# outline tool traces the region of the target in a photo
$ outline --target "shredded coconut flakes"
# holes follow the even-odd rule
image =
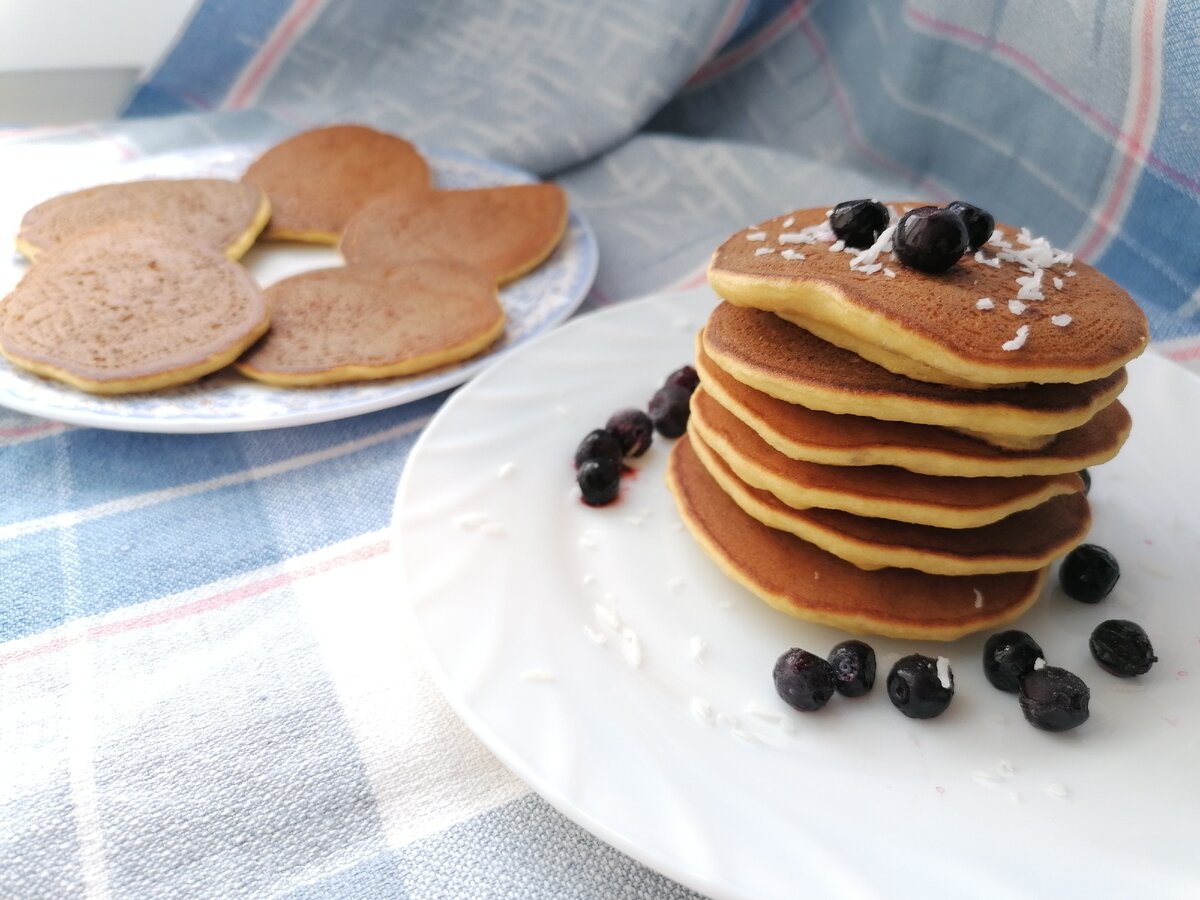
[[[1023,347],[1029,334],[1030,329],[1028,325],[1023,325],[1018,328],[1015,337],[1001,344],[1004,351],[1013,351],[1018,350]]]
[[[1050,321],[1054,325],[1060,327],[1064,327],[1070,324],[1073,320],[1069,314],[1059,314],[1051,317]]]

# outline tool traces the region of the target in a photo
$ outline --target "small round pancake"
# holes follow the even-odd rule
[[[17,366],[93,393],[114,394],[145,391],[186,383],[228,365],[268,329],[268,310],[263,295],[245,268],[195,241],[188,235],[159,225],[122,223],[87,234],[43,255],[0,306],[0,351]]]
[[[987,575],[955,576],[934,575],[910,569],[863,570],[789,533],[768,527],[742,511],[705,469],[685,436],[675,443],[668,461],[667,481],[683,521],[702,549],[724,573],[780,612],[849,631],[918,640],[953,640],[972,632],[999,626],[1019,616],[1037,601],[1047,570]]]
[[[711,362],[700,346],[694,362],[707,395],[745,423],[776,450],[790,457],[824,465],[857,466],[889,465],[933,476],[979,477],[1065,474],[1105,462],[1114,457],[1130,434],[1131,418],[1121,402],[1116,400],[1083,425],[1060,434],[1045,449],[1030,451],[1002,451],[949,429],[812,410],[771,397],[737,381]]]
[[[1034,383],[1083,383],[1105,378],[1142,353],[1149,340],[1145,314],[1123,289],[1092,267],[1064,256],[1025,232],[1006,226],[976,254],[966,254],[945,273],[927,274],[903,265],[888,252],[879,254],[880,270],[868,273],[849,268],[855,254],[833,250],[834,242],[794,243],[825,221],[825,209],[806,209],[780,216],[733,235],[716,250],[709,266],[709,279],[715,291],[729,302],[792,315],[831,328],[821,336],[849,348],[884,367],[905,359],[918,362],[901,373],[909,377],[938,382],[940,373],[955,383],[966,382],[983,386]],[[1023,325],[1029,330],[1021,346],[1005,349]],[[1009,304],[1025,289],[1022,311],[1010,312]],[[977,309],[977,300],[991,299],[992,309]],[[1040,285],[1022,283],[1037,271]],[[899,204],[898,213],[921,204]],[[1020,254],[1023,263],[1004,256]],[[895,274],[888,278],[883,265]]]
[[[688,435],[692,449],[719,485],[744,512],[766,525],[793,534],[862,569],[907,568],[942,575],[990,574],[1041,569],[1080,543],[1087,535],[1091,520],[1088,502],[1081,492],[1058,496],[1035,508],[1014,514],[990,525],[966,529],[946,529],[854,515],[837,510],[817,509],[798,510],[785,504],[769,492],[747,485],[694,431]]]
[[[265,338],[238,361],[237,368],[250,378],[281,386],[322,385],[414,374],[475,356],[494,342],[503,332],[506,317],[493,282],[477,269],[453,262],[430,260],[390,267],[349,267],[311,271],[278,282],[265,291],[272,313],[272,326]]]
[[[414,197],[432,190],[428,164],[411,143],[399,137],[359,125],[337,125],[301,132],[270,148],[248,167],[241,180],[260,187],[270,198],[273,212],[262,237],[277,240],[289,240],[336,245],[350,218],[369,201],[388,193]]]
[[[357,214],[347,228],[340,249],[350,264],[387,265],[422,258],[454,259],[483,269],[501,285],[526,274],[550,256],[564,234],[567,221],[567,203],[564,191],[552,182],[473,189],[437,191],[417,199],[393,194],[374,201]]]
[[[713,362],[739,381],[772,396],[813,409],[840,414],[864,415],[885,420],[944,426],[990,434],[1046,437],[1080,426],[1115,399],[1128,381],[1123,368],[1099,380],[1080,384],[1031,384],[1024,387],[972,390],[917,381],[889,372],[857,355],[822,340],[769,312],[724,302],[713,309],[702,334],[703,348]]]
[[[55,248],[79,235],[120,222],[131,222],[171,228],[187,234],[200,244],[223,253],[231,260],[237,260],[250,248],[270,216],[270,204],[265,193],[254,186],[221,179],[157,179],[99,186],[52,198],[35,206],[24,215],[16,241],[18,251],[31,260],[43,251]]]
[[[731,468],[740,479],[753,487],[769,491],[787,505],[799,509],[816,508],[841,510],[859,516],[876,517],[949,529],[977,528],[1039,505],[1059,495],[1082,492],[1083,484],[1078,475],[957,478],[924,475],[888,466],[843,467],[823,465],[789,458],[768,445],[746,424],[718,404],[700,387],[693,393],[688,427]]]

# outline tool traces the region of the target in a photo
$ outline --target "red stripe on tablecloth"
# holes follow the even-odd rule
[[[243,108],[259,89],[269,73],[273,70],[280,56],[290,45],[301,29],[323,4],[325,0],[300,0],[281,20],[243,75],[233,87],[225,102],[226,107]]]

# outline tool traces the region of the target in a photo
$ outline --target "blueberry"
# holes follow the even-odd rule
[[[656,430],[663,436],[669,438],[676,438],[682,435],[686,429],[690,410],[689,402],[691,394],[684,388],[674,385],[664,385],[655,392],[648,405],[649,414]]]
[[[898,223],[893,241],[896,254],[907,266],[929,273],[940,273],[952,267],[966,250],[969,242],[966,227],[961,217],[954,211],[927,206],[905,213]]]
[[[1133,621],[1113,619],[1102,622],[1093,631],[1089,640],[1089,647],[1093,656],[1105,671],[1120,677],[1130,677],[1146,673],[1157,660],[1147,633]]]
[[[584,502],[592,506],[606,505],[616,499],[618,493],[621,470],[620,464],[608,458],[586,460],[580,465],[576,474],[577,483],[581,491]]]
[[[986,641],[983,654],[983,670],[989,682],[1001,690],[1014,693],[1018,691],[1021,677],[1032,671],[1037,660],[1044,659],[1043,650],[1031,636],[1021,630],[1007,630],[991,635]]]
[[[837,691],[844,696],[857,697],[869,692],[874,684],[876,672],[876,658],[872,647],[862,641],[849,640],[837,644],[831,651],[827,658],[834,671]]]
[[[911,718],[924,719],[938,716],[948,708],[954,693],[953,674],[947,665],[944,672],[940,674],[938,660],[921,654],[910,654],[896,662],[887,678],[887,690],[892,703],[905,715]]]
[[[848,246],[863,249],[870,247],[889,223],[890,215],[886,207],[876,200],[863,199],[839,203],[832,210],[829,221],[834,234]]]
[[[699,377],[695,368],[690,365],[686,365],[669,374],[664,382],[664,386],[674,385],[685,389],[689,394],[693,392],[699,384]]]
[[[959,215],[966,227],[968,238],[968,250],[975,251],[989,240],[995,228],[995,221],[993,216],[985,210],[962,201],[953,201],[946,207]]]
[[[609,459],[619,464],[623,456],[622,446],[616,434],[606,429],[595,429],[588,433],[577,447],[574,458],[574,462],[576,469],[586,461],[598,459]]]
[[[1065,731],[1078,726],[1088,719],[1090,692],[1086,684],[1071,672],[1054,666],[1046,666],[1029,673],[1020,680],[1019,704],[1026,720],[1039,729],[1055,732]]]
[[[1085,468],[1078,472],[1078,473],[1084,484],[1084,492],[1085,496],[1089,495],[1092,481],[1089,470]]]
[[[1113,555],[1099,545],[1083,544],[1074,549],[1064,558],[1059,571],[1060,584],[1067,595],[1076,600],[1087,603],[1096,603],[1108,596],[1121,576],[1119,566]]]
[[[646,413],[638,409],[628,408],[613,414],[606,423],[606,429],[615,433],[620,443],[625,456],[639,457],[648,449],[652,442],[654,426],[652,421]]]
[[[782,699],[795,709],[802,711],[815,711],[823,707],[836,691],[836,678],[834,670],[828,661],[800,648],[793,648],[782,654],[776,662],[773,673],[776,689]]]

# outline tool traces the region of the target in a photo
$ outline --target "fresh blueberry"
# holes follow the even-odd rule
[[[620,443],[625,456],[640,457],[652,444],[654,427],[652,420],[644,411],[628,407],[613,414],[606,423],[606,429],[615,433]]]
[[[930,206],[925,206],[909,211],[902,216],[897,226],[893,241],[895,253],[903,263],[912,268],[935,274],[945,271],[955,264],[965,251],[969,242],[966,227],[960,215],[954,211]]]
[[[1043,650],[1031,636],[1021,630],[1007,630],[991,635],[986,641],[983,654],[983,670],[989,682],[1001,690],[1014,693],[1018,692],[1021,678],[1033,670],[1037,659],[1044,659]]]
[[[946,207],[959,215],[965,225],[968,236],[968,250],[975,251],[989,240],[995,228],[995,221],[993,216],[985,210],[962,201],[953,201]]]
[[[694,391],[699,384],[699,377],[695,368],[690,365],[686,365],[669,374],[664,382],[664,386],[674,385],[682,388],[690,394]]]
[[[1067,595],[1076,600],[1087,603],[1096,603],[1108,596],[1121,576],[1119,566],[1113,555],[1100,546],[1092,544],[1081,544],[1067,555],[1060,566],[1059,577],[1061,586]]]
[[[920,654],[912,654],[902,658],[896,662],[887,678],[887,690],[892,703],[905,715],[911,718],[924,719],[938,716],[949,707],[954,691],[954,679],[948,665],[940,666],[939,660]]]
[[[835,673],[837,691],[844,696],[857,697],[867,693],[872,689],[876,674],[876,658],[873,648],[864,642],[856,640],[848,640],[835,645],[830,652],[827,658]]]
[[[1089,640],[1089,648],[1100,666],[1110,673],[1122,677],[1130,677],[1146,673],[1157,660],[1147,633],[1133,621],[1113,619],[1102,622],[1093,631]]]
[[[1084,493],[1086,497],[1090,492],[1092,481],[1089,470],[1085,468],[1078,473],[1084,484]]]
[[[658,389],[649,402],[648,411],[655,428],[663,437],[676,438],[682,435],[686,429],[690,410],[690,393],[682,387],[668,384]]]
[[[830,225],[835,235],[845,242],[846,246],[863,249],[870,247],[889,223],[890,215],[886,207],[876,200],[864,199],[843,202],[836,205],[830,215]]]
[[[588,433],[577,447],[574,458],[575,468],[590,460],[601,459],[609,459],[619,464],[623,456],[622,446],[616,434],[606,429],[595,429]]]
[[[587,460],[580,465],[575,476],[585,503],[592,506],[606,505],[616,499],[618,495],[621,467],[619,463],[607,458]]]
[[[1026,720],[1039,729],[1055,732],[1065,731],[1081,725],[1089,716],[1090,691],[1085,683],[1071,672],[1054,666],[1045,666],[1029,673],[1020,680],[1019,703]]]
[[[803,711],[815,711],[823,707],[835,693],[837,681],[833,667],[826,660],[799,648],[793,648],[782,654],[776,662],[773,672],[775,687],[781,698],[795,709]]]

